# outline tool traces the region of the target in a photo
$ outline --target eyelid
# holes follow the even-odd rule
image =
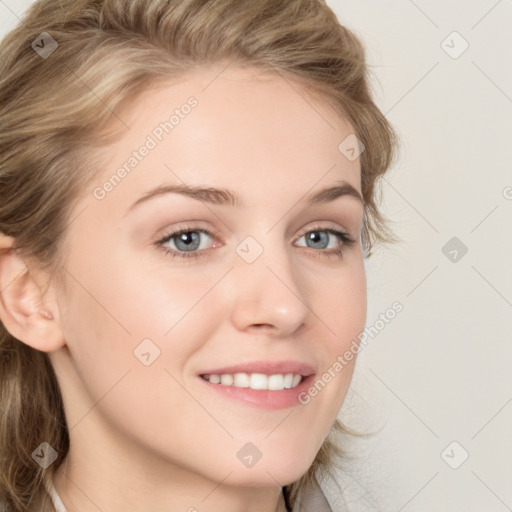
[[[161,230],[161,234],[157,236],[157,240],[154,242],[157,243],[162,242],[166,240],[172,235],[176,235],[182,232],[195,231],[204,231],[211,235],[216,237],[220,236],[220,231],[214,228],[209,225],[205,225],[199,221],[189,221],[177,226],[171,227]]]
[[[194,231],[204,231],[212,236],[219,237],[221,232],[217,229],[210,226],[206,226],[200,221],[189,221],[180,225],[163,230],[162,234],[158,235],[155,244],[167,240],[172,235],[176,235],[181,232]],[[309,232],[316,229],[320,230],[333,229],[337,231],[342,231],[349,235],[350,235],[350,231],[330,221],[314,221],[314,225],[308,225],[299,232],[300,234],[296,238],[300,238]]]
[[[330,229],[338,231],[342,231],[348,235],[350,235],[349,230],[344,228],[337,224],[330,221],[314,221],[313,225],[307,225],[304,229],[300,231],[300,235],[298,235],[298,239],[299,238],[307,233],[311,231],[318,230],[326,230]]]

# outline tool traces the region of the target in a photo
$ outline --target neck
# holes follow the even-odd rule
[[[189,512],[215,512],[219,510],[226,512],[288,512],[280,487],[261,488],[229,486],[222,482],[215,482],[208,480],[201,482],[196,478],[168,479],[164,488],[151,485],[147,477],[138,481],[125,475],[118,479],[102,474],[95,465],[94,469],[88,464],[77,467],[69,454],[56,471],[53,483],[58,494],[68,512],[97,512],[99,508],[104,512],[119,512],[127,510],[134,512],[145,512],[150,509],[154,512],[167,512],[171,510],[181,510]]]

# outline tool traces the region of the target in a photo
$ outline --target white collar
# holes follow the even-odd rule
[[[61,499],[56,490],[52,479],[46,487],[48,492],[49,493],[56,511],[57,512],[67,512],[67,511]]]
[[[293,508],[293,512],[303,510],[314,510],[317,512],[331,512],[332,510],[328,502],[319,485],[314,485],[303,490],[303,494]],[[57,512],[67,512],[67,511],[60,497],[57,492],[52,479],[50,482],[47,486],[47,490],[51,498]]]

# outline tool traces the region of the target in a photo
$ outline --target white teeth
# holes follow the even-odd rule
[[[229,374],[225,374],[221,375],[221,384],[225,386],[231,386],[233,383],[233,376]]]
[[[264,390],[268,389],[268,377],[264,374],[254,373],[250,375],[250,386],[248,386],[252,389],[259,390]]]
[[[244,388],[249,388],[259,390],[280,390],[294,388],[301,382],[302,376],[299,374],[287,373],[289,374],[277,374],[269,375],[258,373],[246,374],[248,373],[238,373],[234,374],[226,374],[218,375],[214,374],[202,376],[211,383]]]
[[[239,387],[250,387],[250,378],[248,374],[244,373],[238,373],[234,375],[234,386]]]
[[[292,382],[292,388],[297,386],[299,383],[301,379],[301,376],[299,375],[294,375]]]
[[[284,388],[286,388],[288,389],[292,387],[293,378],[293,374],[291,373],[289,373],[284,376]]]
[[[284,376],[279,374],[275,374],[277,375],[272,375],[268,377],[267,381],[267,385],[269,390],[280,390],[284,389]]]

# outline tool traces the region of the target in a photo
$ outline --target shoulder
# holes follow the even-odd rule
[[[291,512],[334,512],[331,507],[327,498],[317,482],[312,482],[309,484],[302,488]]]

